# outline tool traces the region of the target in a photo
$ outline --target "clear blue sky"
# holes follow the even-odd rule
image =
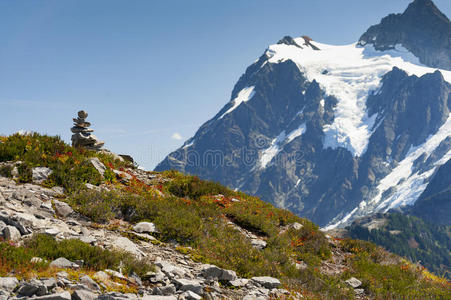
[[[141,0],[79,0],[75,1],[49,0],[0,0],[0,134],[10,134],[22,129],[61,136],[69,143],[71,120],[79,109],[86,109],[96,135],[106,141],[106,147],[118,153],[129,153],[145,167],[151,169],[167,154],[181,145],[183,141],[192,136],[200,125],[213,116],[229,99],[233,86],[246,67],[261,55],[267,46],[276,42],[285,35],[298,36],[305,34],[320,42],[338,44],[355,42],[367,28],[389,13],[403,12],[410,0],[272,0]],[[451,0],[435,0],[436,5],[449,17],[451,12]],[[178,133],[183,139],[174,139],[174,133]]]

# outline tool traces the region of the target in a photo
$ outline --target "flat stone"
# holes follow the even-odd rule
[[[77,290],[76,289],[72,295],[72,300],[92,300],[96,299],[98,295],[93,293],[92,292],[81,289]]]
[[[93,276],[93,278],[99,281],[104,282],[108,282],[110,280],[110,276],[106,273],[102,271],[100,271],[96,272]]]
[[[157,232],[157,230],[155,224],[150,222],[140,222],[133,227],[133,230],[139,233],[153,233]]]
[[[267,276],[263,276],[261,277],[252,277],[252,280],[257,283],[261,285],[266,288],[270,289],[277,288],[281,286],[281,282],[276,278],[271,277]]]
[[[260,249],[260,250],[265,248],[267,245],[267,244],[264,240],[260,239],[259,239],[253,238],[255,239],[251,239],[251,245],[255,248]]]
[[[136,244],[129,240],[128,238],[124,237],[117,237],[114,242],[113,245],[115,248],[129,252],[134,255],[140,258],[144,255],[143,254],[139,249]]]
[[[50,168],[44,167],[36,167],[32,169],[32,179],[34,183],[38,183],[39,184],[43,182],[48,179],[48,178],[52,173],[53,172]]]
[[[90,158],[89,160],[95,169],[103,176],[107,168],[106,167],[97,157],[93,157],[95,158]]]
[[[53,261],[49,264],[50,267],[61,268],[71,268],[76,269],[80,268],[80,266],[63,257],[61,257]]]
[[[181,297],[182,295],[185,299],[190,300],[201,300],[202,298],[201,296],[191,291],[187,291],[181,294]]]
[[[249,281],[248,279],[238,279],[228,282],[234,287],[242,287],[246,285]]]
[[[161,271],[168,275],[169,275],[173,276],[176,275],[182,276],[187,272],[182,269],[166,261],[161,260],[157,260],[155,263],[155,265],[161,268]]]
[[[53,294],[37,297],[36,297],[32,299],[39,300],[71,300],[71,295],[69,292],[65,291],[65,292]]]
[[[14,277],[0,277],[0,288],[1,290],[5,290],[9,292],[13,291],[19,283],[18,279]]]
[[[63,217],[67,217],[73,213],[74,212],[73,210],[67,203],[56,200],[53,200],[53,204],[55,211],[59,216]]]
[[[198,280],[178,279],[174,279],[173,281],[180,290],[185,291],[191,291],[197,294],[203,294],[203,288],[201,284]]]
[[[19,230],[16,227],[12,226],[6,226],[3,230],[3,235],[6,241],[7,240],[12,241],[16,241],[20,240],[21,236],[21,234]]]
[[[80,283],[84,284],[85,285],[90,289],[93,290],[100,291],[100,287],[99,286],[92,278],[87,275],[80,277]]]
[[[175,296],[169,296],[153,295],[147,295],[143,297],[142,296],[141,300],[177,300],[177,297]]]
[[[348,283],[347,284],[354,288],[356,288],[360,286],[361,286],[362,282],[356,278],[354,277],[352,277],[344,282]]]

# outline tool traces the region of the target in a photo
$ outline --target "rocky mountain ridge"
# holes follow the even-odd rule
[[[286,37],[268,48],[260,58],[246,70],[234,87],[230,101],[210,120],[201,126],[194,136],[180,148],[169,155],[156,167],[157,171],[175,169],[215,181],[260,197],[264,200],[308,218],[328,229],[349,224],[355,218],[415,202],[440,165],[444,164],[451,155],[451,125],[449,96],[450,92],[451,72],[421,66],[413,54],[397,48],[377,52],[372,45],[360,46],[356,44],[337,46],[322,44],[305,36],[298,38]],[[417,5],[429,5],[427,1],[416,1],[408,11],[417,11]],[[442,19],[437,13],[434,18]]]

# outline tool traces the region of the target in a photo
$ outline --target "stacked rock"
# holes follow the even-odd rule
[[[104,145],[104,141],[99,141],[97,137],[92,133],[93,129],[89,128],[91,124],[85,120],[87,119],[88,113],[82,110],[78,112],[78,118],[73,118],[74,126],[70,129],[73,133],[71,138],[72,142],[72,146],[77,147],[83,147],[92,150],[99,150]]]

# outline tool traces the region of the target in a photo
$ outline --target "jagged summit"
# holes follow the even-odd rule
[[[379,24],[371,26],[359,39],[359,45],[373,45],[376,50],[382,51],[394,49],[398,46],[402,46],[419,58],[420,62],[428,66],[449,70],[451,70],[451,23],[447,17],[435,5],[431,0],[414,0],[402,14],[391,14],[383,18]]]

